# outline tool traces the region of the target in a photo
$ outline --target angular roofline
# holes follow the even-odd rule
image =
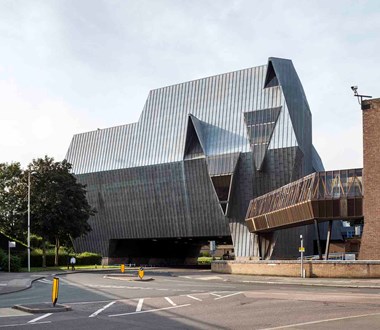
[[[179,83],[168,85],[161,87],[155,88],[150,90],[149,93],[153,91],[154,91],[170,87],[182,85],[191,82],[205,80],[211,78],[225,75],[237,72],[245,71],[246,70],[260,67],[264,67],[268,65],[269,61],[273,59],[277,60],[281,60],[288,61],[292,62],[292,60],[278,57],[269,57],[266,64],[251,67],[247,67],[242,69],[225,72],[226,73],[217,74],[205,77],[194,79],[189,80],[181,83]]]

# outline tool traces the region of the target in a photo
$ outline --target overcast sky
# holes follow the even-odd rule
[[[55,0],[36,1],[24,0],[0,0],[0,162],[19,161],[24,167],[34,158],[42,157],[46,154],[62,161],[74,134],[138,121],[149,90],[169,85],[212,75],[265,64],[270,56],[292,59],[305,90],[313,116],[313,141],[327,169],[362,167],[362,133],[361,110],[349,86],[358,85],[361,93],[380,97],[380,1],[308,1],[156,0],[145,1]]]

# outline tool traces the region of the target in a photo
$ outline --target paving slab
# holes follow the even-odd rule
[[[0,317],[10,317],[25,316],[30,315],[30,313],[15,309],[11,308],[0,308]]]

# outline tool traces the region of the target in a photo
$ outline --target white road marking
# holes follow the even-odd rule
[[[42,279],[38,280],[38,282],[46,284],[52,284],[53,282],[49,280],[45,279]]]
[[[138,304],[136,308],[136,312],[141,312],[143,304],[144,299],[142,297],[140,300],[139,298]]]
[[[217,300],[230,297],[236,295],[244,293],[242,292],[236,292],[225,296],[221,296],[217,298],[213,299],[216,300]]]
[[[203,276],[199,277],[191,276],[177,276],[180,278],[192,279],[197,280],[201,280],[205,281],[212,280],[222,280],[222,278],[218,276]]]
[[[176,304],[168,297],[163,297],[173,306],[177,306],[177,304]]]
[[[370,314],[366,314],[351,316],[336,318],[321,320],[294,324],[276,327],[270,328],[260,329],[263,330],[271,330],[280,329],[291,328],[295,327],[300,326],[315,324],[327,322],[336,321],[347,319],[359,318],[364,317],[379,315],[380,315],[380,313],[374,313]]]
[[[27,326],[39,324],[47,324],[52,322],[50,321],[45,321],[43,322],[28,323],[16,324],[0,325],[0,328],[11,327]]]
[[[0,286],[7,286],[7,283],[0,283]]]
[[[131,315],[145,313],[160,311],[165,310],[180,308],[189,306],[192,304],[183,304],[185,305],[180,305],[163,308],[148,310],[143,311],[139,311],[127,313],[119,314],[109,315],[109,317],[115,317],[120,316]]]
[[[222,278],[217,276],[206,276],[202,277],[194,278],[197,280],[202,280],[206,281],[211,280],[222,280]]]
[[[89,317],[93,317],[97,316],[97,315],[105,310],[111,306],[115,303],[117,302],[115,301],[112,302],[106,305],[102,308],[98,310],[89,316]]]
[[[202,299],[200,299],[191,295],[187,295],[185,296],[198,301],[202,301]]]
[[[210,293],[210,295],[213,295],[217,297],[223,297],[221,295],[214,293]]]
[[[76,305],[89,304],[104,303],[110,302],[113,300],[102,300],[98,301],[94,300],[96,301],[92,301],[76,302],[72,302],[68,304],[72,305]]]
[[[29,321],[27,322],[30,323],[34,323],[40,320],[50,316],[51,314],[52,316],[52,313],[48,313],[46,314],[45,314]]]

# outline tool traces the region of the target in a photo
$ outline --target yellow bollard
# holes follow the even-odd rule
[[[59,278],[54,277],[52,287],[52,299],[53,307],[55,307],[58,298],[59,286]]]
[[[144,270],[141,266],[138,271],[138,275],[141,281],[143,279],[144,275]]]
[[[125,265],[123,264],[121,264],[121,273],[124,273],[125,271]]]

